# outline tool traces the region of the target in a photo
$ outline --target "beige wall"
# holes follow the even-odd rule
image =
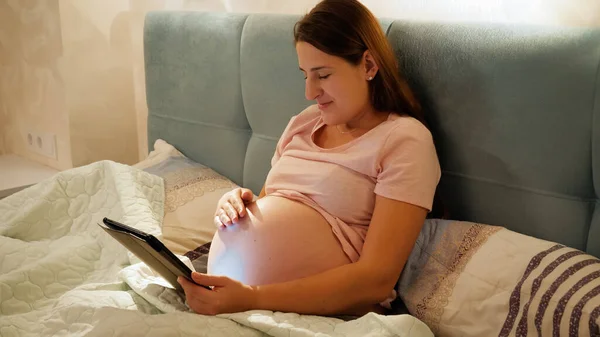
[[[0,151],[17,153],[60,169],[82,165],[102,159],[109,159],[129,164],[144,158],[147,152],[146,137],[146,120],[147,114],[143,58],[143,24],[145,14],[151,10],[201,10],[235,12],[306,13],[319,0],[11,0],[0,0]],[[362,0],[378,16],[422,20],[508,22],[578,26],[600,26],[600,1],[592,0]],[[28,130],[56,133],[58,139],[58,160],[52,160],[29,153],[25,148],[25,134]]]
[[[1,93],[0,95],[0,155],[2,155],[6,153],[7,152],[5,146],[5,136],[6,132],[5,131],[6,123],[5,111],[2,100],[1,99]],[[0,75],[1,77],[1,72]]]
[[[0,155],[2,155],[6,154],[5,146],[4,141],[4,137],[2,136],[0,136]],[[4,135],[5,131],[4,130],[4,121],[0,116],[0,135]]]
[[[132,43],[129,31],[130,19],[129,2],[120,0],[60,0],[60,11],[64,51],[61,61],[61,74],[63,75],[67,106],[69,113],[72,158],[74,167],[105,159],[110,159],[121,163],[132,164],[138,161],[138,145],[133,76]]]
[[[0,5],[0,102],[3,114],[1,134],[6,152],[18,154],[38,161],[44,164],[61,169],[71,167],[70,144],[68,115],[66,107],[64,86],[58,65],[62,52],[62,47],[58,0],[36,1],[1,0]],[[58,160],[52,160],[26,151],[25,142],[27,131],[55,133],[57,137]]]

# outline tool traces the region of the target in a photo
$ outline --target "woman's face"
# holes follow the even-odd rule
[[[365,57],[358,66],[354,66],[342,58],[325,53],[308,43],[299,41],[296,45],[300,69],[305,76],[305,95],[308,100],[315,100],[319,105],[324,123],[330,125],[343,124],[360,115],[367,109],[372,109],[369,97],[368,80],[369,75],[365,65]]]

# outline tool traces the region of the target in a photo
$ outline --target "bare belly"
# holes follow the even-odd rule
[[[297,279],[312,275],[346,264],[350,263],[326,220],[316,211],[308,206],[282,197],[266,196],[247,206],[248,214],[237,223],[224,230],[217,231],[213,239],[209,255],[208,266],[208,274],[224,275],[250,285],[269,284]]]

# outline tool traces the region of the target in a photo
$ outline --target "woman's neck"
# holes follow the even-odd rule
[[[354,118],[343,125],[346,130],[364,129],[368,130],[378,125],[387,119],[388,114],[377,111],[370,107],[365,109],[358,115]]]

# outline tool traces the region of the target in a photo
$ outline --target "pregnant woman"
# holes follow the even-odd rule
[[[404,80],[400,77],[395,56],[377,20],[367,8],[356,0],[323,0],[295,25],[294,38],[301,74],[305,75],[305,98],[317,102],[290,119],[278,143],[264,187],[255,201],[249,189],[236,189],[222,196],[216,211],[215,223],[218,227],[210,250],[207,274],[193,273],[194,282],[213,288],[208,290],[184,279],[180,279],[190,308],[200,314],[213,314],[259,309],[321,315],[362,314],[370,311],[383,312],[396,295],[394,288],[429,211],[440,176],[440,168],[431,134],[424,124],[420,107]]]

